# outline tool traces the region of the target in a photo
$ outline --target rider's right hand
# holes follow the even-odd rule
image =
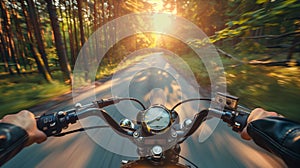
[[[257,108],[253,110],[250,114],[248,118],[247,123],[249,123],[256,120],[261,119],[268,117],[275,116],[283,117],[283,116],[275,112],[270,112],[265,110],[261,108]],[[249,135],[247,131],[247,126],[246,126],[241,133],[241,137],[246,140],[250,140],[252,139]]]

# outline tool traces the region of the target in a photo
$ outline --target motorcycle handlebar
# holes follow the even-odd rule
[[[55,113],[36,117],[37,126],[39,130],[43,131],[48,137],[50,136],[57,135],[70,124],[76,123],[79,117],[80,118],[84,118],[90,116],[98,116],[103,119],[107,121],[113,129],[114,129],[123,136],[125,135],[128,136],[132,136],[132,132],[130,131],[126,131],[121,128],[118,123],[114,121],[112,117],[105,111],[101,109],[101,108],[114,104],[121,102],[119,101],[129,100],[137,102],[144,110],[146,109],[142,103],[138,100],[134,98],[111,98],[109,99],[103,99],[96,101],[93,103],[83,106],[79,103],[75,105],[75,109],[73,109],[66,111],[67,112],[62,111]],[[79,109],[83,110],[81,112],[77,113],[75,113]]]
[[[117,133],[122,136],[128,137],[132,137],[134,130],[126,130],[121,127],[106,111],[100,108],[113,104],[121,101],[119,100],[129,100],[133,98],[123,98],[121,99],[111,99],[96,101],[97,106],[96,108],[94,103],[84,106],[82,111],[76,113],[76,109],[72,109],[66,112],[60,111],[56,113],[41,116],[36,118],[38,130],[39,129],[44,132],[48,137],[50,136],[57,135],[70,124],[76,123],[79,118],[85,118],[91,116],[97,116],[101,118],[107,122],[115,131]],[[229,124],[235,132],[240,132],[246,127],[249,114],[249,112],[245,110],[223,110],[223,111],[215,109],[206,109],[196,114],[193,121],[192,126],[188,133],[186,135],[187,137],[194,133],[201,124],[206,118],[209,111],[216,117],[220,117],[225,122]],[[82,106],[78,106],[77,108],[82,108]],[[143,109],[146,108],[142,105]],[[135,101],[139,100],[133,99]]]

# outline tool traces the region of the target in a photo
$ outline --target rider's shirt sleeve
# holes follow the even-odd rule
[[[0,123],[0,166],[4,164],[5,163],[19,152],[24,146],[28,139],[28,135],[26,131],[19,127],[11,124],[5,123]]]
[[[257,120],[250,122],[247,128],[247,132],[252,138],[256,144],[269,151],[279,156],[284,160],[288,167],[299,167],[300,163],[300,124],[285,118],[277,117],[269,117]]]

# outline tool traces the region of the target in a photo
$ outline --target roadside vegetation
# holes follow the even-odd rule
[[[70,91],[70,86],[65,84],[59,79],[62,78],[61,72],[56,71],[52,74],[54,80],[50,83],[46,82],[42,75],[37,73],[29,74],[25,74],[21,76],[13,76],[9,78],[0,78],[0,94],[1,92],[0,101],[0,118],[2,118],[5,114],[18,112],[20,110],[27,109],[33,106],[43,102],[47,101],[52,98],[66,93]]]
[[[145,0],[141,1],[131,0],[105,0],[101,1],[93,0],[27,0],[23,1],[11,0],[1,0],[0,5],[0,92],[0,116],[16,112],[70,91],[72,82],[72,71],[82,48],[92,34],[111,21],[128,14],[150,12],[152,17],[148,20],[136,20],[143,27],[154,26],[159,32],[143,32],[137,29],[135,34],[120,40],[117,35],[124,30],[136,29],[117,24],[111,24],[99,38],[103,42],[94,44],[88,49],[109,49],[99,67],[96,77],[87,75],[87,70],[82,71],[82,80],[84,84],[91,84],[94,78],[99,79],[110,75],[120,68],[119,63],[132,53],[154,48],[167,50],[177,55],[186,61],[193,71],[201,87],[209,91],[210,80],[205,68],[188,46],[181,41],[170,36],[166,33],[159,33],[163,29],[180,30],[180,26],[173,26],[170,17],[157,17],[156,13],[166,13],[185,18],[201,29],[209,37],[205,39],[191,39],[195,44],[202,45],[209,41],[216,46],[221,56],[226,72],[228,91],[241,98],[241,102],[253,108],[258,106],[284,114],[295,119],[300,120],[299,104],[300,100],[299,80],[300,54],[300,5],[299,0],[255,0],[251,1],[241,0],[230,1],[226,0]],[[98,52],[94,52],[91,60],[83,63],[88,65],[98,61]],[[123,64],[123,67],[129,66],[137,60]],[[179,68],[181,63],[173,60],[173,64]],[[179,31],[178,35],[193,33]],[[146,56],[147,52],[139,54]]]
[[[240,103],[252,109],[257,107],[261,107],[271,111],[275,111],[295,120],[300,121],[299,103],[300,83],[300,68],[297,66],[292,66],[283,68],[276,66],[266,66],[242,64],[230,58],[226,58],[220,54],[224,67],[226,76],[227,92],[240,98]],[[202,89],[206,91],[210,91],[210,78],[204,66],[196,54],[192,52],[190,54],[182,55],[181,58],[186,62],[193,72],[196,79]],[[177,68],[178,71],[184,72],[185,66],[181,66],[182,64],[175,61],[171,57],[167,56],[166,59]],[[233,53],[236,54],[236,58],[241,59],[246,57],[245,54]],[[250,58],[255,59],[256,58],[265,56],[262,54],[253,54]],[[280,56],[284,58],[284,55]],[[249,55],[246,56],[249,58]]]
[[[17,112],[21,110],[26,109],[44,102],[46,102],[55,97],[70,93],[71,91],[71,86],[63,82],[63,77],[61,71],[53,71],[52,74],[53,81],[50,83],[45,80],[41,74],[34,72],[28,74],[24,74],[20,76],[10,76],[9,78],[5,78],[5,74],[0,75],[0,76],[4,78],[0,78],[0,91],[1,95],[0,100],[0,118],[7,114]],[[143,56],[132,57],[127,59],[120,62],[107,63],[108,59],[104,58],[104,61],[100,64],[97,75],[94,80],[99,80],[110,76],[117,71],[121,70],[139,61],[148,55],[141,55]]]

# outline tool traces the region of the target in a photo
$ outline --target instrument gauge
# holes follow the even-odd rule
[[[170,126],[171,122],[171,115],[169,111],[165,107],[158,105],[151,107],[144,112],[144,116],[143,125],[146,127],[147,131],[147,132],[154,133],[154,134],[159,133],[165,130]]]

